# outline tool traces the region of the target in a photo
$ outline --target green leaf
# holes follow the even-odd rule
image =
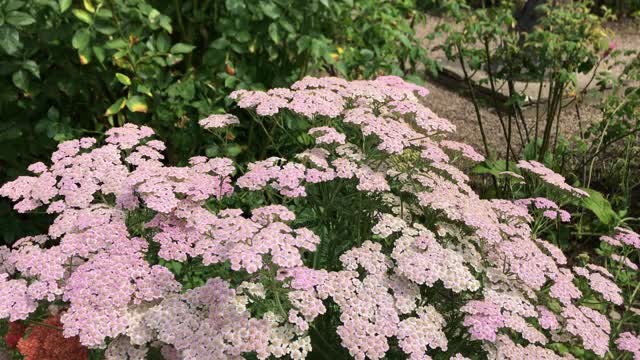
[[[169,50],[170,46],[170,40],[168,36],[164,33],[159,33],[156,39],[155,45],[158,51],[162,53],[166,53]]]
[[[36,62],[31,60],[26,60],[28,61],[23,62],[21,67],[26,70],[30,72],[33,76],[39,79],[40,79],[40,75],[39,68]]]
[[[153,57],[152,60],[156,63],[162,67],[166,67],[167,65],[167,63],[163,58],[159,57]]]
[[[296,31],[294,26],[285,18],[281,18],[279,21],[280,26],[288,33],[290,34],[294,34]]]
[[[14,55],[22,48],[22,44],[20,41],[19,34],[17,30],[13,28],[4,26],[6,27],[0,27],[0,46],[6,53],[10,55]]]
[[[86,11],[79,9],[73,9],[72,11],[74,15],[75,16],[80,20],[90,25],[93,24],[93,19],[91,15]]]
[[[210,48],[218,50],[222,50],[228,47],[229,46],[229,42],[225,37],[221,37],[217,39],[210,44]]]
[[[219,147],[215,144],[210,145],[205,151],[206,156],[209,157],[215,157],[219,156],[220,151]]]
[[[276,4],[275,4],[271,2],[260,2],[260,7],[263,13],[270,18],[275,20],[276,19],[281,16],[280,15],[280,11]]]
[[[24,2],[19,0],[11,0],[13,1],[9,1],[4,8],[4,11],[7,12],[17,10],[24,6]]]
[[[105,58],[105,53],[104,48],[97,46],[93,46],[92,48],[94,53],[96,56],[96,57],[100,63],[103,63]]]
[[[137,91],[146,95],[150,97],[153,97],[153,95],[149,87],[145,85],[141,84],[137,86]]]
[[[145,113],[148,111],[148,107],[145,100],[142,96],[132,96],[127,100],[126,105],[130,111],[135,112],[141,112]]]
[[[83,65],[90,63],[92,55],[91,49],[87,48],[83,48],[78,50],[78,54],[80,63]]]
[[[115,101],[107,110],[106,109],[105,116],[110,116],[115,114],[119,112],[124,107],[126,103],[126,99],[125,98],[121,98]]]
[[[236,77],[232,76],[227,76],[224,81],[224,84],[226,88],[230,88],[231,89],[235,87],[236,81],[237,83]]]
[[[95,29],[102,34],[107,35],[111,35],[115,33],[116,33],[117,29],[115,27],[108,25],[100,24],[96,23],[95,25]]]
[[[13,11],[6,15],[5,21],[10,24],[18,27],[25,26],[35,23],[35,19],[30,15],[24,12],[17,11]]]
[[[609,226],[613,226],[618,219],[617,214],[614,212],[610,203],[600,192],[590,189],[582,189],[590,195],[579,200],[579,205],[589,210],[595,214],[602,223]]]
[[[72,46],[76,49],[81,49],[86,48],[90,40],[91,34],[89,30],[84,28],[79,30],[74,34],[74,35],[72,39]]]
[[[121,39],[113,39],[115,40],[111,40],[105,43],[105,47],[108,49],[123,49],[127,47],[129,45],[128,44],[125,40]]]
[[[231,14],[242,14],[245,10],[246,12],[246,5],[244,1],[230,0],[226,0],[225,2],[225,6]]]
[[[160,18],[159,23],[160,27],[162,27],[167,33],[171,34],[172,32],[171,18],[167,16],[163,15]]]
[[[159,18],[162,14],[156,9],[152,9],[149,13],[148,15],[148,19],[150,23],[155,24],[158,20]]]
[[[242,151],[242,149],[240,145],[236,144],[230,144],[226,147],[225,151],[227,156],[231,157],[235,157],[239,155]]]
[[[485,160],[485,161],[475,166],[471,171],[474,174],[489,174],[495,176],[499,176],[501,172],[506,171],[506,162],[503,160],[499,160],[493,161]]]
[[[58,0],[59,7],[60,9],[60,13],[64,13],[71,5],[72,4],[72,0]]]
[[[83,0],[83,4],[86,10],[91,13],[95,13],[95,8],[92,3],[91,0]]]
[[[373,59],[375,55],[374,52],[368,49],[362,49],[361,48],[360,53],[365,59],[365,60],[369,60]]]
[[[170,52],[174,54],[179,54],[188,53],[192,52],[195,47],[195,46],[183,43],[178,43],[174,45],[171,48]]]
[[[59,121],[60,117],[60,113],[58,109],[55,107],[53,106],[49,108],[47,112],[47,118],[50,120],[55,122]]]
[[[122,84],[126,86],[130,86],[131,85],[131,81],[129,77],[121,73],[116,73],[115,76],[118,81]]]
[[[271,39],[274,43],[278,44],[280,41],[277,25],[276,23],[271,23],[268,28],[268,32]]]
[[[96,16],[100,18],[108,19],[112,18],[113,14],[112,14],[111,10],[105,8],[101,8],[97,11]]]
[[[12,78],[12,80],[15,86],[24,91],[28,91],[28,89],[29,81],[26,73],[22,70],[18,70],[17,72],[13,73]]]
[[[168,87],[166,92],[169,96],[174,98],[176,97],[180,97],[187,102],[188,102],[194,98],[196,92],[195,89],[195,85],[193,79],[188,79],[188,80],[176,82]]]
[[[178,55],[170,54],[166,56],[166,64],[170,66],[176,65],[177,64],[183,60],[183,55],[177,54]],[[155,57],[154,60],[156,59]]]
[[[240,31],[235,34],[235,39],[239,41],[240,42],[248,42],[250,39],[251,41],[251,34],[247,31]]]

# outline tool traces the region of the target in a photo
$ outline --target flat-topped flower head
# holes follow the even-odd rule
[[[609,243],[611,245],[619,247],[626,245],[631,246],[637,249],[640,249],[640,235],[632,230],[620,227],[616,228],[617,233],[613,236],[602,236],[600,239],[605,242]]]
[[[199,120],[199,125],[206,129],[218,129],[227,127],[233,125],[240,124],[239,119],[235,115],[229,114],[212,114],[207,117]]]
[[[585,197],[589,196],[588,193],[583,190],[570,186],[565,182],[565,178],[561,175],[556,173],[542,164],[533,160],[529,161],[521,160],[516,165],[521,169],[526,170],[538,176],[546,183],[568,192],[579,197]]]
[[[146,126],[139,127],[133,124],[126,124],[121,127],[117,127],[109,129],[104,133],[107,135],[106,142],[116,145],[122,149],[130,149],[139,144],[141,140],[150,137],[154,135],[154,131],[150,128]]]

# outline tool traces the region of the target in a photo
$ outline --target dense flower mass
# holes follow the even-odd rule
[[[357,359],[383,359],[397,353],[414,360],[445,356],[458,360],[478,357],[478,353],[492,359],[559,359],[572,357],[553,343],[579,344],[596,357],[607,353],[612,332],[607,316],[583,304],[583,295],[604,303],[622,304],[621,292],[612,275],[598,265],[572,266],[557,245],[536,237],[535,225],[551,220],[570,221],[570,215],[553,201],[542,197],[513,200],[483,200],[470,188],[468,176],[455,164],[485,160],[472,147],[446,138],[456,127],[424,106],[418,97],[428,95],[427,89],[388,75],[371,81],[308,77],[287,88],[263,92],[242,90],[230,94],[239,107],[279,126],[284,116],[302,117],[312,125],[300,131],[295,154],[269,153],[246,166],[225,158],[192,157],[185,167],[164,164],[164,145],[149,128],[129,124],[108,130],[104,146],[91,138],[63,142],[48,163],[36,163],[29,167],[34,176],[22,176],[0,187],[0,194],[14,201],[16,211],[27,212],[41,207],[55,218],[46,234],[21,239],[10,249],[0,246],[0,317],[14,321],[30,318],[43,303],[63,303],[64,310],[58,320],[64,336],[91,348],[104,348],[106,359],[143,358],[153,346],[170,359],[236,359],[250,353],[260,359],[289,357],[302,360],[314,351],[336,351]],[[588,196],[540,163],[521,162],[518,166],[569,196]],[[220,114],[199,121],[204,128],[216,130],[242,121],[234,115]],[[620,228],[615,236],[602,239],[613,245],[640,247],[638,235]],[[615,343],[621,349],[637,352],[637,338],[626,334]],[[333,341],[338,349],[317,349],[319,328],[326,332],[321,345]],[[630,259],[616,258],[633,269]]]

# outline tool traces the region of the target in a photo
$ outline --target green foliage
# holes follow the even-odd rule
[[[217,154],[215,144],[200,132],[197,120],[207,115],[225,111],[225,95],[238,88],[269,88],[285,86],[308,74],[319,73],[339,75],[349,78],[369,77],[379,73],[404,74],[425,63],[429,69],[436,69],[416,40],[412,27],[417,15],[413,1],[283,0],[238,1],[190,0],[163,1],[157,0],[0,0],[0,75],[4,84],[0,89],[0,180],[5,181],[19,176],[27,165],[45,157],[59,142],[72,138],[100,134],[108,128],[130,122],[149,124],[168,140],[168,161],[178,163],[196,153]],[[0,206],[3,241],[9,243],[27,233],[38,232],[37,224],[26,224],[10,212],[3,201]],[[225,151],[225,156],[250,158],[255,155],[243,154],[248,148],[230,144]]]
[[[580,206],[585,208],[591,211],[598,219],[603,225],[611,227],[619,221],[618,215],[614,212],[610,203],[601,193],[591,189],[586,189],[587,193],[589,193],[589,197],[584,198],[580,200]]]
[[[604,7],[613,10],[618,16],[622,17],[627,16],[632,17],[636,17],[640,16],[640,0],[597,0],[594,4],[598,7]]]

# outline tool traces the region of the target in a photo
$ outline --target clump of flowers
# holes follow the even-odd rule
[[[239,120],[236,116],[229,114],[214,114],[200,120],[199,123],[203,128],[208,129],[215,129],[224,128],[232,125],[239,124]]]
[[[228,158],[193,157],[185,167],[166,166],[162,152],[166,148],[149,127],[131,125],[110,129],[103,145],[90,138],[63,142],[48,162],[29,166],[33,176],[22,176],[0,188],[0,194],[13,200],[19,213],[41,208],[56,217],[46,234],[21,239],[10,249],[0,247],[0,317],[14,321],[30,318],[42,304],[57,304],[65,309],[56,324],[65,336],[93,349],[104,349],[107,359],[141,358],[154,346],[169,359],[233,359],[250,353],[260,359],[289,357],[302,360],[317,351],[358,359],[382,359],[397,353],[414,360],[436,356],[457,359],[476,358],[479,353],[494,359],[567,358],[553,343],[581,344],[584,350],[601,357],[609,350],[611,327],[607,316],[582,304],[583,292],[603,302],[622,303],[615,280],[595,266],[570,267],[560,248],[538,237],[532,227],[541,217],[569,221],[568,214],[548,199],[483,200],[470,188],[468,176],[457,167],[458,162],[476,162],[485,159],[467,144],[446,140],[456,127],[424,106],[418,97],[428,95],[427,89],[391,76],[369,81],[348,81],[336,78],[306,78],[285,89],[273,89],[265,92],[241,90],[230,94],[239,107],[282,129],[285,116],[302,119],[312,125],[296,134],[314,140],[289,143],[292,153],[270,153],[249,164],[235,164]],[[523,162],[518,165],[569,196],[588,196],[540,163]],[[231,115],[213,115],[200,122],[203,127],[216,130],[241,121]],[[633,235],[622,230],[610,242],[634,243]]]
[[[25,334],[26,329],[26,325],[25,325],[20,322],[9,322],[8,329],[4,337],[5,343],[9,349],[16,348],[19,341]]]
[[[29,325],[25,330],[25,336],[18,341],[16,347],[25,360],[38,360],[42,359],[53,360],[84,360],[88,359],[88,349],[80,344],[78,337],[64,337],[59,316],[51,316],[40,323]]]
[[[634,360],[640,359],[640,338],[632,333],[630,332],[623,332],[615,342],[618,348],[621,350],[627,351],[633,354]]]

